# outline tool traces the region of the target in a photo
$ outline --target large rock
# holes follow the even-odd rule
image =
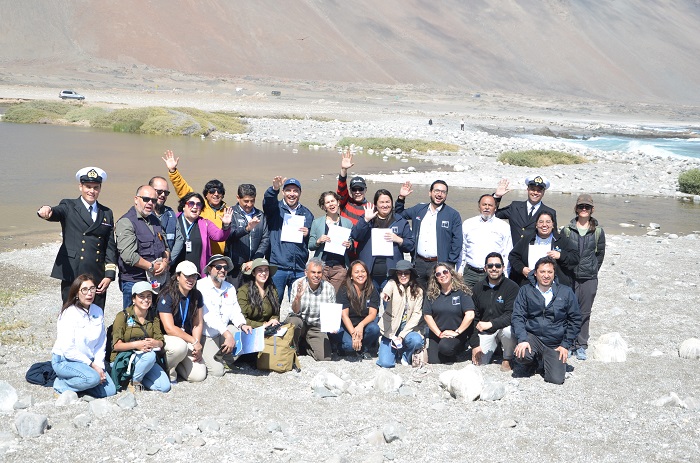
[[[700,339],[696,338],[689,338],[682,342],[679,348],[679,357],[686,359],[696,360],[700,359]]]
[[[20,437],[25,438],[39,437],[42,434],[48,429],[48,420],[47,416],[28,412],[24,412],[17,415],[15,419],[15,427]]]
[[[56,406],[65,406],[77,403],[80,399],[75,391],[68,390],[60,394],[55,403]]]
[[[401,377],[385,369],[380,370],[375,378],[374,385],[375,389],[381,392],[389,393],[394,392],[398,392],[402,384],[402,380]]]
[[[311,388],[316,391],[322,388],[326,388],[337,396],[338,396],[347,390],[348,384],[335,374],[326,371],[318,373],[311,381]]]
[[[466,401],[474,401],[479,397],[482,391],[483,383],[483,376],[481,371],[476,365],[470,365],[460,370],[452,370],[444,372],[440,375],[439,380],[442,386],[449,392],[452,397]]]
[[[480,400],[485,401],[494,401],[502,399],[506,393],[506,386],[504,383],[486,380],[483,384],[482,390],[480,396]]]
[[[17,393],[13,386],[5,381],[0,381],[0,412],[9,412],[14,410],[14,406],[18,399]]]
[[[625,362],[627,353],[629,349],[627,343],[618,332],[613,332],[602,335],[592,346],[593,347],[592,358],[604,362]]]

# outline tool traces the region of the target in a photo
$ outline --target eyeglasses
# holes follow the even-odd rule
[[[576,206],[577,211],[578,210],[592,210],[593,206],[588,204],[580,204]]]
[[[169,196],[170,192],[169,190],[161,190],[157,189],[155,190],[158,196],[163,195],[165,195],[167,197]]]
[[[202,204],[201,202],[189,201],[185,204],[191,209],[200,208],[200,209],[202,208]]]
[[[435,277],[438,278],[442,276],[445,276],[450,274],[450,271],[447,269],[445,269],[441,271],[437,271],[435,274]]]
[[[214,265],[213,268],[217,269],[215,270],[220,270],[228,268],[226,264],[217,264],[219,265]]]
[[[208,193],[213,195],[215,194],[219,194],[223,195],[225,190],[214,187],[216,188],[210,188],[208,191]]]
[[[499,263],[489,263],[485,266],[489,269],[495,268],[497,269],[501,269],[503,266],[503,264]]]
[[[435,193],[439,193],[445,195],[443,194],[447,194],[447,190],[432,189],[434,190],[431,190]]]
[[[97,290],[96,286],[92,286],[90,287],[86,287],[80,288],[80,293],[84,295],[86,295],[89,293],[95,293]]]
[[[148,203],[150,202],[155,204],[157,202],[157,198],[147,197],[149,196],[139,196],[137,197],[141,198],[144,203]]]

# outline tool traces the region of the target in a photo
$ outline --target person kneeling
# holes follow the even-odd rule
[[[512,329],[518,343],[515,349],[516,362],[530,368],[524,375],[532,374],[532,367],[542,361],[545,381],[562,385],[565,379],[566,365],[569,350],[579,333],[581,325],[581,316],[576,296],[570,287],[559,284],[555,279],[555,263],[553,258],[546,256],[538,260],[535,265],[535,271],[529,275],[527,284],[520,289],[513,308]]]

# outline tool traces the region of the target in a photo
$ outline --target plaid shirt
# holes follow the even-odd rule
[[[301,297],[300,304],[300,309],[297,315],[308,325],[316,327],[320,327],[320,307],[322,303],[335,303],[336,299],[335,290],[331,284],[322,280],[316,291],[312,291],[306,280],[305,276],[293,282],[291,293],[291,300],[295,300],[297,293],[297,286],[300,281],[304,281],[304,292]]]

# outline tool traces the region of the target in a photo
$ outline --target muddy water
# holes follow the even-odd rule
[[[39,219],[34,212],[43,204],[55,205],[62,198],[79,196],[74,174],[81,166],[98,165],[109,173],[99,200],[113,209],[118,218],[131,206],[136,188],[154,175],[168,176],[161,156],[166,149],[171,149],[181,157],[180,170],[191,185],[199,191],[208,179],[217,178],[226,184],[228,203],[235,201],[235,188],[240,183],[254,183],[258,189],[258,206],[262,206],[262,195],[274,175],[295,176],[303,184],[302,201],[315,214],[322,214],[316,203],[321,192],[335,188],[335,179],[339,166],[339,155],[333,150],[312,151],[302,148],[295,154],[290,146],[202,140],[198,138],[170,137],[123,134],[76,127],[0,123],[0,199],[0,249],[15,248],[60,239],[60,226]],[[609,195],[596,198],[596,216],[609,233],[643,234],[646,228],[620,228],[619,222],[660,223],[664,232],[685,234],[700,229],[700,207],[673,199],[617,196]],[[448,202],[466,218],[476,214],[476,199],[485,191],[452,185]],[[393,159],[386,163],[376,156],[358,155],[356,159],[356,173],[364,173],[396,170],[408,165]],[[544,201],[559,212],[560,222],[569,221],[574,200],[571,195],[549,193]],[[427,187],[416,187],[409,204],[427,198]],[[397,193],[398,184],[369,184],[370,193],[381,187]],[[507,200],[524,199],[524,193],[513,192]],[[168,204],[174,206],[177,199],[172,195]]]

